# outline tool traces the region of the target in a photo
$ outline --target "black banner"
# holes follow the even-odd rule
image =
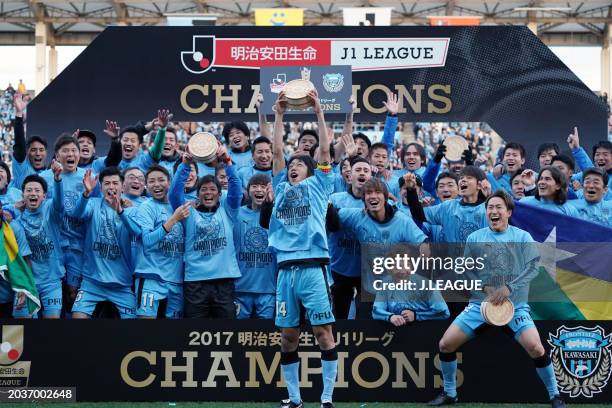
[[[385,109],[382,103],[388,90],[398,92],[401,104],[400,121],[486,121],[505,139],[523,143],[532,155],[541,141],[556,141],[561,147],[574,126],[579,126],[583,144],[587,146],[607,137],[607,115],[605,105],[544,44],[525,27],[514,26],[452,27],[397,27],[284,27],[109,27],[29,105],[29,134],[39,134],[52,140],[63,131],[88,128],[101,132],[105,119],[113,119],[124,125],[151,118],[159,107],[169,108],[175,115],[175,120],[199,121],[256,120],[255,100],[259,87],[259,67],[278,65],[353,65],[353,91],[360,109],[355,121],[383,121]],[[104,152],[109,142],[101,137],[99,151]],[[328,120],[343,119],[329,116]]]
[[[28,321],[4,320],[2,324],[2,352],[0,356],[0,386],[9,386],[29,375],[28,387],[75,387],[78,401],[275,401],[287,396],[281,380],[280,355],[280,334],[270,321],[255,320],[245,321],[182,320],[138,321],[99,320],[93,321]],[[334,329],[339,357],[338,376],[334,397],[335,401],[427,401],[441,391],[442,382],[437,344],[450,321],[419,322],[398,329],[379,321],[340,321]],[[492,328],[458,350],[458,391],[462,402],[543,402],[548,399],[545,389],[536,373],[534,364],[517,343],[497,328]],[[537,324],[544,346],[551,355],[563,396],[571,402],[612,403],[612,389],[609,385],[612,323],[607,321],[571,322],[541,322]],[[301,378],[302,397],[308,401],[318,401],[322,389],[319,349],[310,330],[304,330],[300,338]],[[16,365],[28,366],[29,372],[12,370]]]

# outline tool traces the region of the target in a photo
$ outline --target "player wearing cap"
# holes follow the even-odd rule
[[[132,290],[133,280],[133,271],[131,263],[131,235],[139,235],[140,231],[135,229],[129,215],[135,208],[123,208],[121,201],[122,177],[120,170],[116,167],[110,167],[103,170],[98,177],[93,177],[91,168],[87,170],[83,179],[84,191],[74,209],[65,208],[72,216],[85,222],[86,232],[83,250],[83,280],[72,308],[72,317],[76,319],[91,318],[98,303],[109,300],[116,306],[121,318],[134,318],[136,310],[136,299]],[[96,186],[99,179],[103,198],[90,197]]]
[[[62,306],[62,280],[65,274],[63,255],[61,247],[62,240],[60,231],[62,226],[63,197],[61,176],[62,166],[54,160],[52,167],[54,178],[51,188],[56,190],[52,200],[46,200],[48,188],[47,182],[37,174],[30,175],[25,178],[23,188],[25,207],[19,218],[15,222],[22,226],[31,252],[31,268],[41,302],[43,318],[60,318]],[[13,316],[18,318],[29,317],[27,308],[17,308],[15,304]]]
[[[180,222],[188,216],[191,204],[187,203],[173,210],[168,200],[168,192],[170,184],[170,176],[166,169],[158,165],[152,165],[146,173],[147,189],[152,196],[139,206],[132,218],[138,225],[141,232],[141,242],[135,264],[136,290],[138,308],[136,313],[139,318],[150,318],[163,317],[176,319],[182,317],[183,301],[183,292],[182,288],[184,269],[183,259],[185,246],[183,224]]]
[[[189,207],[189,214],[182,222],[185,233],[185,275],[183,287],[184,297],[184,313],[187,318],[235,318],[234,295],[235,279],[241,276],[236,258],[233,231],[242,197],[242,191],[235,167],[225,147],[219,144],[216,153],[217,160],[226,164],[226,169],[228,176],[228,191],[226,200],[221,200],[222,193],[220,184],[210,174],[199,179],[197,186],[198,198],[194,206]],[[175,210],[187,202],[185,195],[185,185],[190,173],[190,165],[193,161],[191,154],[184,154],[182,163],[178,168],[170,188],[169,198],[172,206]]]
[[[248,204],[240,207],[237,221],[234,225],[234,235],[237,259],[241,274],[235,285],[236,294],[235,299],[237,306],[237,315],[238,319],[258,318],[273,319],[275,304],[276,280],[276,256],[268,247],[268,231],[260,226],[260,211],[266,196],[271,190],[271,178],[265,174],[255,174],[248,182],[246,189],[248,196]],[[255,142],[253,149],[257,149]]]
[[[574,207],[578,212],[580,217],[586,220],[606,226],[612,227],[612,201],[606,201],[603,199],[608,191],[608,175],[603,169],[593,167],[585,170],[582,174],[583,180],[582,198],[575,200],[568,201],[568,204]]]
[[[337,371],[337,354],[331,325],[334,321],[326,276],[326,266],[329,262],[329,255],[325,224],[329,192],[333,182],[330,149],[325,120],[317,92],[313,90],[308,95],[319,123],[319,163],[316,168],[312,158],[303,154],[292,156],[287,165],[287,178],[281,180],[279,175],[285,168],[283,153],[283,139],[284,129],[283,116],[287,106],[287,99],[284,92],[280,93],[276,102],[274,133],[274,158],[273,162],[274,184],[274,197],[267,196],[269,202],[262,211],[262,226],[269,218],[269,246],[276,252],[279,271],[277,280],[276,303],[276,324],[282,330],[281,351],[281,364],[290,399],[281,401],[281,407],[303,407],[299,389],[299,359],[297,351],[300,331],[300,308],[304,307],[321,350],[323,389],[321,396],[321,408],[333,407],[332,397]]]
[[[98,174],[106,167],[117,166],[121,158],[121,144],[117,136],[110,129],[112,125],[116,126],[116,124],[111,125],[111,122],[107,121],[107,128],[104,132],[111,137],[111,144],[109,150],[108,156],[100,158],[96,156],[96,144],[97,138],[94,132],[90,130],[78,130],[74,135],[77,139],[79,147],[79,168],[87,169],[92,167],[94,174]]]
[[[539,255],[535,242],[527,232],[508,224],[514,205],[511,197],[503,191],[497,191],[488,198],[485,204],[488,227],[480,229],[469,235],[463,258],[484,259],[484,268],[480,271],[465,272],[470,279],[482,279],[483,291],[473,291],[468,305],[447,329],[439,343],[440,357],[445,391],[427,404],[431,406],[451,405],[458,401],[456,387],[456,375],[457,367],[456,352],[461,346],[481,332],[491,326],[485,322],[480,310],[482,301],[490,302],[493,306],[500,305],[510,298],[514,305],[514,314],[509,322],[504,328],[525,350],[533,360],[537,372],[545,386],[553,408],[566,407],[560,398],[553,367],[549,357],[541,343],[540,336],[532,320],[528,303],[529,283],[537,274]]]

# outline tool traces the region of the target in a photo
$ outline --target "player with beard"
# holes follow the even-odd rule
[[[22,200],[22,191],[16,188],[11,186],[11,173],[8,165],[4,162],[0,160],[0,202],[3,205],[13,206],[13,205]]]
[[[51,166],[54,176],[52,187],[55,191],[52,200],[46,200],[48,186],[46,181],[38,175],[29,175],[24,179],[23,191],[25,207],[19,218],[15,222],[19,223],[23,229],[31,251],[30,259],[32,272],[41,303],[43,317],[56,319],[60,317],[62,306],[62,280],[65,274],[64,261],[61,247],[62,243],[61,233],[63,204],[62,199],[63,195],[61,178],[62,166],[54,160]],[[13,316],[17,318],[31,317],[28,313],[27,308],[18,308],[15,303]]]
[[[197,185],[198,199],[195,206],[190,207],[188,216],[182,222],[185,233],[185,274],[183,287],[184,295],[184,313],[187,318],[235,318],[234,295],[234,281],[241,276],[236,258],[233,231],[242,197],[242,191],[235,167],[225,147],[219,144],[216,154],[218,161],[225,163],[228,177],[228,191],[226,200],[222,200],[222,190],[220,185],[211,174],[200,178]],[[178,168],[171,186],[169,196],[170,202],[175,210],[187,202],[185,196],[185,184],[190,172],[190,165],[193,161],[193,157],[187,153],[183,155],[183,162]]]
[[[168,192],[170,185],[170,175],[164,167],[157,165],[152,165],[146,173],[147,189],[151,197],[139,206],[133,217],[142,232],[140,250],[136,258],[134,274],[136,278],[136,293],[138,308],[136,313],[139,318],[153,319],[159,317],[165,317],[171,319],[176,319],[182,317],[183,301],[183,292],[182,288],[184,269],[183,259],[185,246],[183,226],[181,222],[189,215],[191,203],[186,203],[173,210],[168,198]]]
[[[260,226],[260,213],[262,205],[267,195],[272,193],[270,176],[264,174],[255,174],[248,182],[246,189],[248,196],[248,204],[240,207],[237,221],[234,225],[234,237],[238,264],[242,275],[236,282],[236,291],[237,315],[238,319],[258,318],[269,319],[273,318],[275,306],[276,276],[276,258],[274,254],[268,247],[268,231]]]
[[[122,158],[118,166],[120,170],[124,170],[129,167],[139,167],[144,173],[153,164],[158,162],[161,158],[163,149],[165,142],[166,126],[168,125],[170,112],[168,110],[160,109],[157,116],[156,120],[153,121],[155,126],[159,126],[157,133],[152,146],[145,152],[141,150],[143,139],[142,141],[141,129],[135,126],[131,126],[121,129],[119,135],[122,151]]]
[[[334,321],[326,277],[327,273],[326,266],[329,262],[329,254],[326,232],[326,216],[329,193],[333,184],[333,174],[331,166],[330,145],[327,134],[325,119],[317,92],[312,90],[308,95],[318,120],[319,138],[319,163],[316,167],[310,155],[293,155],[287,165],[287,179],[281,179],[285,169],[285,163],[283,155],[284,113],[287,107],[287,99],[284,92],[280,93],[275,104],[274,145],[273,173],[274,177],[274,202],[269,223],[269,247],[276,252],[279,271],[277,280],[276,303],[276,325],[282,330],[281,345],[281,365],[288,390],[289,399],[281,401],[281,407],[303,407],[299,389],[299,359],[297,350],[299,342],[301,307],[305,309],[321,351],[323,390],[321,397],[321,408],[333,407],[332,397],[337,371],[337,354],[331,325]],[[266,225],[264,213],[262,209],[262,226]]]
[[[525,163],[526,152],[524,147],[518,143],[510,142],[504,147],[502,155],[502,163],[495,166],[492,171],[487,174],[487,178],[491,185],[492,191],[496,191],[499,189],[503,189],[510,194],[512,190],[510,183],[510,177],[513,173],[522,169]]]
[[[135,206],[138,206],[144,202],[147,198],[145,194],[145,175],[141,169],[137,167],[129,167],[123,171],[123,191],[122,198],[128,201]]]
[[[90,130],[78,130],[74,133],[79,145],[79,168],[87,169],[91,167],[96,175],[106,167],[117,166],[121,158],[121,145],[119,140],[111,130],[110,126],[116,126],[116,123],[107,121],[107,128],[104,132],[111,137],[111,144],[109,149],[108,156],[100,158],[96,157],[96,136],[94,132]]]
[[[331,232],[328,236],[331,274],[334,282],[331,288],[334,304],[334,311],[336,318],[344,319],[348,318],[350,306],[356,291],[358,297],[361,292],[361,248],[353,230],[347,227],[336,232]],[[347,192],[333,193],[328,201],[336,208],[364,208],[362,189],[364,184],[372,178],[371,164],[365,159],[360,157],[354,157],[351,162],[350,184]],[[359,312],[359,306],[356,311]]]
[[[14,98],[15,115],[13,156],[12,165],[12,179],[13,187],[21,189],[24,178],[31,174],[38,174],[46,169],[47,149],[47,142],[39,136],[30,136],[26,142],[23,119],[26,104],[22,94],[16,94]]]
[[[545,166],[541,171],[537,180],[537,190],[534,197],[524,197],[519,201],[522,203],[562,213],[569,216],[579,217],[577,210],[572,206],[567,203],[567,182],[565,176],[558,168],[551,166]]]
[[[603,199],[608,190],[608,175],[602,168],[592,168],[584,170],[583,175],[583,198],[567,202],[578,211],[580,217],[586,220],[603,225],[608,227],[612,227],[612,201],[606,201]]]
[[[251,149],[252,157],[254,164],[253,166],[243,167],[238,170],[238,175],[241,180],[242,188],[246,191],[250,179],[256,174],[262,174],[272,177],[272,143],[268,138],[261,136],[253,141]]]
[[[608,186],[608,190],[604,197],[604,200],[612,200],[612,142],[608,141],[600,141],[593,146],[593,160],[592,162],[582,147],[580,147],[580,141],[577,127],[574,129],[574,133],[570,134],[567,140],[573,156],[581,171],[584,171],[589,168],[594,167],[602,168],[608,175],[609,182]],[[573,179],[581,183],[583,182],[582,173],[579,173],[574,175]],[[578,197],[582,197],[580,193],[577,193]]]
[[[117,167],[110,167],[103,170],[98,177],[93,177],[91,169],[86,170],[83,180],[84,191],[74,209],[65,209],[72,217],[85,221],[86,233],[83,249],[83,280],[76,297],[72,310],[72,319],[90,319],[98,303],[109,300],[116,306],[121,318],[135,318],[136,308],[136,299],[132,289],[133,279],[130,242],[132,235],[140,235],[140,231],[134,228],[129,215],[135,208],[123,208],[121,201],[122,186],[123,182],[121,172]],[[91,195],[98,182],[99,177],[103,198],[92,198]]]
[[[196,164],[190,161],[189,165],[190,171],[187,179],[185,183],[184,192],[186,200],[193,201],[197,200],[197,194],[198,172],[198,168]],[[182,161],[176,161],[174,164],[172,174],[176,174],[178,168]],[[176,178],[172,178],[173,183]]]
[[[485,300],[497,306],[509,298],[515,305],[514,316],[504,328],[525,350],[533,361],[538,375],[546,387],[553,408],[562,408],[566,406],[560,398],[552,363],[541,342],[539,333],[533,322],[527,301],[530,281],[537,275],[539,255],[535,241],[527,232],[508,224],[514,205],[511,197],[504,191],[497,191],[486,200],[486,216],[488,227],[476,231],[468,237],[463,259],[486,259],[485,268],[477,273],[465,272],[472,279],[482,279],[484,290],[472,292],[469,304],[453,322],[444,334],[439,343],[441,370],[443,375],[444,391],[427,405],[434,406],[451,405],[457,402],[456,378],[457,366],[456,352],[461,346],[484,330],[491,327],[485,321],[480,310],[481,303]]]

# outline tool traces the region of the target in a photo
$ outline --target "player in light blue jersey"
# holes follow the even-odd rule
[[[510,177],[513,173],[522,169],[525,163],[526,152],[524,147],[520,143],[510,142],[505,145],[503,149],[502,163],[498,164],[487,174],[487,178],[490,182],[492,191],[496,191],[499,189],[503,189],[511,195],[512,190],[510,182]]]
[[[344,319],[348,318],[350,308],[353,298],[359,299],[361,291],[361,247],[354,231],[349,226],[328,234],[331,273],[334,282],[331,288],[334,304],[334,311],[336,318]],[[371,164],[365,159],[358,156],[351,160],[350,186],[348,191],[330,195],[330,203],[336,208],[364,208],[364,203],[362,197],[363,193],[362,189],[364,184],[372,178]],[[357,303],[356,313],[360,309]]]
[[[19,189],[11,186],[11,174],[10,170],[8,166],[4,161],[0,161],[0,201],[3,206],[14,206],[18,202],[22,200],[22,191]]]
[[[82,180],[86,170],[78,167],[80,156],[78,142],[75,137],[69,134],[63,134],[55,142],[54,149],[56,158],[62,168],[62,177],[63,204],[64,208],[61,232],[62,236],[62,247],[64,255],[64,263],[66,271],[66,280],[67,290],[64,302],[68,311],[76,296],[77,290],[80,286],[82,277],[83,251],[83,243],[85,236],[85,227],[83,221],[71,215],[70,211],[74,210],[77,202],[83,191]],[[39,173],[49,187],[54,184],[54,172],[50,169]],[[47,199],[54,199],[54,189],[48,188]],[[91,194],[99,196],[99,188]]]
[[[447,319],[451,314],[439,290],[423,290],[419,288],[428,280],[412,269],[411,264],[407,263],[407,267],[401,269],[396,267],[388,272],[383,278],[381,283],[388,283],[399,284],[405,282],[413,282],[417,287],[413,289],[399,289],[395,287],[383,287],[377,291],[375,300],[373,305],[372,316],[375,320],[379,320],[389,322],[396,327],[417,321]],[[419,255],[414,251],[408,250],[404,245],[397,250],[392,250],[387,253],[387,258],[393,259],[398,255],[402,256],[406,254],[413,257]]]
[[[533,322],[527,301],[530,281],[537,275],[539,255],[534,240],[527,232],[508,224],[514,205],[511,197],[503,191],[497,191],[486,200],[486,211],[488,226],[473,233],[468,238],[464,258],[485,259],[482,270],[474,271],[472,279],[481,278],[484,291],[473,291],[470,302],[463,312],[454,320],[439,342],[440,358],[444,384],[444,391],[428,404],[432,407],[457,403],[456,378],[457,366],[456,351],[464,344],[484,329],[491,327],[484,319],[480,310],[482,300],[498,305],[510,298],[515,306],[514,316],[507,327],[515,339],[525,350],[533,360],[537,372],[546,387],[553,408],[562,408],[566,406],[560,398],[553,366],[541,342],[539,333]]]
[[[567,141],[573,156],[581,171],[583,171],[594,166],[602,169],[609,175],[608,190],[603,199],[607,201],[612,201],[612,142],[608,140],[602,140],[596,143],[592,148],[593,159],[592,162],[585,150],[580,145],[578,130],[575,126],[573,133],[569,135]],[[574,175],[573,180],[583,183],[582,173],[578,173]]]
[[[184,191],[185,199],[189,201],[196,201],[198,196],[197,192],[198,176],[198,167],[196,163],[190,161],[189,165],[190,171],[187,178],[185,182]],[[182,159],[174,163],[173,170],[172,174],[176,174],[179,166],[182,162]],[[176,183],[177,178],[172,176],[171,183]]]
[[[12,167],[12,187],[20,189],[26,176],[33,174],[37,174],[45,170],[47,157],[47,141],[43,138],[37,135],[30,136],[26,141],[25,135],[23,117],[26,103],[23,99],[23,95],[17,93],[14,98],[15,113],[13,154]]]
[[[184,309],[185,318],[235,318],[234,293],[234,281],[241,276],[237,261],[234,243],[233,230],[242,197],[242,189],[231,159],[224,146],[219,145],[217,152],[217,160],[226,164],[229,183],[227,200],[221,200],[222,193],[220,185],[211,174],[200,178],[197,187],[198,199],[194,207],[190,207],[189,216],[182,221],[185,234],[185,248]],[[182,163],[178,168],[170,190],[170,202],[175,210],[186,203],[184,188],[191,169],[189,165],[194,159],[190,154],[185,154]]]
[[[145,174],[139,167],[127,167],[122,173],[124,182],[123,183],[123,188],[122,199],[127,200],[135,206],[138,206],[148,199],[145,192]]]
[[[612,228],[612,201],[605,201],[604,197],[608,191],[608,175],[603,169],[593,167],[583,171],[583,197],[575,200],[568,201],[568,204],[572,206],[577,210],[580,217],[586,220]]]
[[[140,231],[134,229],[134,225],[128,217],[133,208],[124,209],[121,203],[122,182],[120,170],[115,166],[103,170],[99,176],[103,198],[89,198],[97,184],[97,177],[92,177],[92,170],[88,169],[83,180],[84,191],[71,215],[86,222],[86,234],[83,249],[83,280],[72,308],[72,318],[77,319],[91,318],[98,303],[108,300],[115,305],[121,318],[134,318],[136,311],[136,299],[132,289],[133,273],[131,262],[131,235],[139,235]]]
[[[276,256],[268,247],[268,231],[260,226],[260,215],[261,207],[271,183],[270,177],[264,174],[255,174],[249,181],[247,185],[248,199],[248,204],[240,208],[237,220],[234,224],[234,238],[239,268],[242,276],[236,282],[235,291],[236,289],[237,317],[241,319],[256,318],[262,318],[269,319],[273,318],[275,306],[276,278]]]
[[[261,136],[253,141],[251,149],[254,165],[241,167],[238,171],[238,175],[241,180],[242,187],[245,191],[245,195],[249,195],[246,192],[250,178],[257,174],[262,174],[272,177],[272,143],[268,138]]]
[[[125,170],[126,168],[134,166],[139,168],[144,172],[153,164],[158,162],[161,158],[165,140],[166,127],[167,123],[167,118],[161,117],[168,111],[159,109],[157,118],[152,123],[152,127],[159,126],[153,143],[147,152],[142,151],[143,136],[141,133],[141,129],[135,126],[129,126],[121,129],[119,136],[121,144],[122,158],[118,166],[120,170]]]
[[[51,167],[54,174],[54,179],[51,187],[56,191],[52,200],[46,200],[46,195],[48,188],[46,181],[38,175],[30,175],[25,178],[23,189],[25,208],[20,217],[15,222],[19,223],[23,229],[31,252],[30,258],[33,275],[41,302],[43,317],[56,319],[60,317],[62,306],[62,283],[65,273],[61,244],[62,240],[60,231],[62,226],[63,197],[61,177],[62,166],[54,160]],[[14,316],[19,318],[30,317],[26,308],[18,309],[14,308]]]
[[[290,397],[281,401],[280,408],[300,408],[304,407],[299,390],[299,359],[297,350],[299,342],[301,311],[302,306],[309,319],[321,350],[321,358],[323,382],[323,392],[321,396],[321,408],[333,407],[332,397],[337,371],[337,354],[331,324],[335,321],[329,296],[329,289],[326,279],[329,256],[325,224],[329,195],[333,180],[329,142],[326,123],[317,92],[311,91],[308,95],[318,120],[319,163],[316,169],[313,158],[302,154],[293,156],[286,166],[283,153],[284,113],[287,107],[287,99],[283,91],[279,94],[275,107],[273,175],[277,177],[287,167],[287,179],[275,181],[274,198],[268,195],[267,201],[274,200],[269,227],[269,246],[276,254],[279,269],[276,294],[276,325],[281,328],[281,364]]]
[[[189,214],[191,203],[186,203],[173,210],[168,198],[168,192],[170,184],[170,176],[166,169],[158,165],[153,165],[146,172],[147,189],[152,197],[139,206],[133,217],[142,232],[140,249],[136,259],[136,264],[134,274],[137,279],[135,285],[138,305],[137,314],[138,318],[150,318],[163,317],[175,319],[182,317],[183,303],[183,288],[184,266],[183,262],[185,243],[184,229],[181,221],[185,219]]]
[[[166,129],[165,142],[163,146],[162,155],[160,160],[158,164],[166,169],[169,173],[171,178],[173,177],[175,169],[181,162],[181,156],[178,150],[178,146],[176,134],[176,129],[169,126]]]
[[[250,131],[246,123],[239,121],[234,121],[225,124],[222,134],[229,148],[229,154],[237,170],[239,170],[244,167],[250,167],[254,164],[252,158],[250,140]]]
[[[121,145],[118,137],[109,127],[111,123],[115,125],[117,123],[107,121],[107,129],[103,132],[111,137],[111,143],[109,149],[108,155],[104,157],[96,157],[96,144],[97,138],[94,132],[90,130],[77,130],[74,135],[77,139],[79,146],[79,168],[86,169],[91,168],[95,174],[99,174],[105,167],[117,166],[121,158]]]
[[[523,197],[519,202],[561,213],[570,216],[579,217],[578,212],[574,206],[570,205],[567,201],[567,181],[565,177],[558,168],[551,166],[545,166],[538,175],[536,186],[537,190],[534,197]]]

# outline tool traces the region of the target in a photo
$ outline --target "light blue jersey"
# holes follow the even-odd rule
[[[4,207],[4,205],[13,205],[18,201],[22,200],[22,192],[19,188],[11,187],[10,185],[6,187],[6,191],[4,194],[0,194],[0,201]]]
[[[200,211],[195,208],[191,207],[189,217],[182,221],[185,232],[185,281],[197,281],[230,278],[237,278],[241,276],[236,257],[234,244],[233,229],[236,220],[242,197],[242,191],[235,167],[231,165],[226,167],[228,178],[228,195],[225,201],[220,201],[220,205],[216,210],[209,212]],[[189,173],[189,166],[181,164],[178,169],[170,189],[170,201],[174,210],[185,202],[184,185]]]
[[[163,225],[172,215],[174,211],[169,203],[163,203],[151,198],[139,206],[137,211],[133,214],[133,218],[139,226],[142,233],[141,238],[140,250],[136,259],[135,276],[140,277],[151,278],[167,282],[179,283],[183,282],[184,267],[183,262],[185,243],[183,226],[180,222],[175,224],[169,232],[164,229]]]
[[[500,189],[505,190],[508,194],[512,194],[512,190],[510,182],[510,174],[504,172],[499,179],[495,178],[492,172],[487,173],[487,178],[491,185],[492,193]]]
[[[461,198],[448,200],[440,204],[424,208],[425,215],[428,222],[432,225],[438,225],[442,227],[444,233],[442,238],[449,243],[464,243],[469,235],[473,232],[483,227],[487,226],[486,213],[484,203],[476,205],[464,204]]]
[[[54,190],[54,198],[45,200],[37,210],[24,209],[20,218],[16,221],[24,230],[31,252],[31,259],[33,275],[37,286],[54,282],[59,284],[60,279],[64,278],[65,272],[63,261],[63,253],[61,247],[62,240],[61,235],[63,203],[61,199],[62,195],[62,182],[54,182],[48,187]]]
[[[612,201],[605,201],[603,200],[597,203],[590,203],[583,198],[581,199],[568,201],[567,203],[576,209],[579,215],[579,217],[585,220],[609,227],[612,227]]]
[[[246,166],[238,169],[238,175],[241,181],[242,188],[246,190],[248,185],[249,180],[256,174],[264,174],[272,178],[272,169],[263,170],[259,169],[254,166]]]
[[[331,270],[342,275],[352,277],[359,277],[361,264],[361,249],[358,238],[352,228],[347,226],[339,231],[330,233],[328,237]],[[362,199],[354,196],[348,192],[334,193],[330,197],[330,201],[333,206],[338,209],[343,208],[353,208],[364,209],[364,204]]]
[[[538,270],[535,264],[540,256],[535,242],[529,233],[516,227],[509,225],[505,231],[501,232],[494,231],[488,227],[477,230],[468,237],[464,252],[464,258],[484,259],[484,267],[481,271],[473,270],[465,273],[470,278],[482,279],[482,284],[494,287],[506,285],[511,289],[510,299],[516,303],[526,303],[529,291],[529,283],[537,274]],[[482,301],[486,295],[483,291],[474,291],[469,302]]]
[[[239,170],[244,167],[250,167],[254,165],[254,161],[252,159],[252,153],[250,148],[244,152],[236,152],[232,150],[229,151],[229,154],[237,170]]]
[[[438,290],[381,290],[377,292],[372,311],[372,317],[377,320],[388,321],[392,315],[401,315],[402,311],[409,310],[414,312],[416,321],[447,319],[450,315],[448,307],[441,294]],[[416,288],[420,288],[422,283],[428,280],[417,274],[412,274],[406,279],[417,284]],[[389,276],[382,280],[385,282],[396,282]]]
[[[21,163],[14,159],[13,158],[12,165],[12,177],[10,185],[17,189],[21,189],[23,182],[27,176],[34,174],[39,174],[45,170],[45,168],[35,170],[31,164],[26,153],[26,158]]]
[[[297,260],[310,259],[329,260],[329,255],[326,231],[326,219],[327,205],[333,179],[332,171],[324,172],[317,168],[312,176],[305,179],[294,185],[283,179],[282,181],[275,177],[279,184],[275,186],[275,201],[269,231],[269,246],[277,253],[277,263]]]
[[[242,277],[235,282],[235,292],[241,292],[267,294],[274,294],[276,290],[276,261],[274,253],[268,249],[268,232],[260,226],[259,221],[260,211],[255,211],[246,206],[242,206],[239,211],[237,221],[234,225],[234,235],[236,252],[238,263]]]
[[[107,157],[99,157],[101,158],[97,158],[92,161],[88,163],[83,165],[79,165],[78,167],[84,169],[84,170],[91,169],[94,176],[95,175],[99,174],[105,167],[107,167],[105,162],[106,158]]]
[[[553,201],[548,201],[542,198],[538,199],[535,197],[532,196],[528,197],[524,197],[519,201],[522,203],[536,207],[542,208],[551,211],[558,212],[570,216],[580,218],[580,214],[575,207],[567,202],[561,205],[557,204]]]
[[[125,194],[122,194],[122,198],[129,200],[135,207],[139,206],[145,202],[148,198],[147,196],[143,195],[138,196],[127,194],[123,193]]]
[[[127,208],[120,215],[106,203],[105,198],[86,198],[81,196],[72,214],[73,217],[86,221],[86,234],[83,249],[84,256],[83,273],[84,278],[100,284],[131,287],[133,283],[131,264],[131,235],[137,235],[141,232],[133,230],[133,224],[129,219],[130,212],[134,211],[134,208]]]

